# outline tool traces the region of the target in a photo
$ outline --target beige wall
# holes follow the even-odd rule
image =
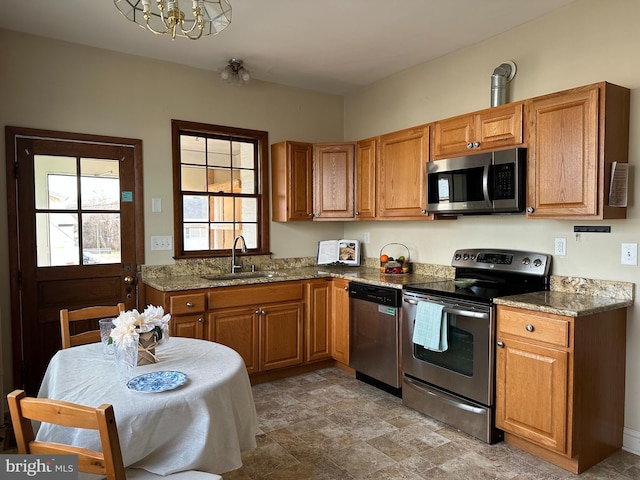
[[[636,21],[640,16],[640,3],[635,0],[579,0],[566,8],[483,43],[429,63],[417,66],[344,98],[256,81],[244,88],[233,88],[221,83],[214,73],[172,66],[162,63],[13,33],[0,30],[0,126],[8,125],[138,138],[143,140],[145,179],[145,233],[148,264],[173,263],[169,253],[149,251],[149,236],[172,234],[170,123],[171,118],[269,131],[270,143],[285,139],[315,141],[355,140],[479,109],[489,107],[491,71],[505,60],[515,60],[519,72],[510,87],[513,101],[604,80],[632,88],[630,161],[636,165],[640,143],[635,134],[640,116],[640,100],[636,94],[640,80],[640,59],[636,52],[640,39]],[[566,258],[554,257],[555,274],[637,282],[640,267],[620,266],[620,242],[640,242],[640,211],[632,202],[627,221],[598,222],[612,226],[612,234],[583,234],[578,241],[573,233],[573,225],[594,222],[528,221],[519,216],[472,217],[450,222],[386,222],[294,224],[272,224],[272,250],[277,257],[313,256],[318,239],[347,237],[362,239],[365,231],[371,232],[371,243],[363,246],[365,256],[375,257],[386,242],[405,242],[410,248],[413,261],[448,264],[455,248],[489,246],[528,249],[552,253],[554,237],[566,237],[568,254]],[[627,359],[626,427],[640,431],[640,335],[640,305],[629,309]],[[8,293],[7,242],[4,228],[0,232],[0,292],[5,372],[10,373],[10,335]],[[4,170],[0,168],[0,225],[6,225]],[[151,198],[163,198],[163,213],[151,213]],[[638,189],[637,167],[632,170],[631,190]],[[12,385],[8,374],[5,390]]]
[[[489,107],[490,103],[490,78],[494,68],[509,59],[517,63],[517,74],[510,86],[513,101],[604,80],[631,88],[630,161],[632,165],[630,185],[632,199],[626,220],[595,222],[576,221],[526,220],[519,216],[467,217],[451,222],[403,222],[392,228],[383,223],[368,222],[345,225],[345,237],[363,239],[365,231],[370,232],[371,244],[362,246],[366,256],[375,257],[386,242],[402,242],[408,245],[415,260],[425,263],[450,264],[451,253],[458,247],[497,247],[522,249],[553,253],[554,237],[567,237],[567,257],[554,257],[553,274],[635,282],[640,282],[640,267],[620,265],[620,244],[624,242],[640,243],[640,210],[635,192],[640,191],[639,168],[640,139],[637,134],[640,118],[640,57],[637,50],[640,45],[640,29],[637,24],[640,13],[640,3],[636,0],[579,0],[564,9],[477,45],[429,63],[417,66],[373,85],[345,99],[345,139],[359,139]],[[640,302],[628,310],[626,426],[640,433]],[[612,234],[582,234],[578,239],[573,232],[573,225],[612,225]]]
[[[270,144],[285,139],[317,142],[343,140],[343,98],[254,80],[244,87],[233,87],[223,82],[215,72],[181,67],[160,62],[0,30],[0,119],[2,146],[5,125],[143,139],[146,264],[173,264],[171,252],[150,251],[150,235],[173,235],[171,148],[171,119],[177,119],[268,131]],[[313,256],[318,240],[341,237],[343,228],[341,223],[303,225],[271,224],[271,250],[278,257]],[[7,222],[5,165],[0,170],[0,297],[2,353],[5,376],[5,391],[12,387],[8,257],[6,229]],[[151,198],[162,198],[162,213],[151,213]]]

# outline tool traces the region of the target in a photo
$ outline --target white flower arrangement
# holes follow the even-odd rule
[[[171,317],[171,314],[164,314],[163,308],[150,305],[141,314],[135,309],[123,312],[119,316],[113,320],[114,327],[111,332],[109,343],[114,343],[116,348],[122,349],[133,345],[138,339],[140,334],[155,331],[155,339],[158,343],[162,340],[168,338],[168,323]]]

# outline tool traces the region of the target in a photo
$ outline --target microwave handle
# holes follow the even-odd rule
[[[489,189],[489,185],[490,177],[489,173],[491,168],[491,164],[486,164],[483,169],[483,178],[482,183],[483,193],[484,199],[490,203],[494,200],[490,196]],[[493,164],[493,155],[490,163]]]

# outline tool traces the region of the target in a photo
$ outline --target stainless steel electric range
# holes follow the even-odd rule
[[[495,427],[494,399],[495,395],[495,313],[493,298],[549,289],[551,256],[540,253],[511,250],[483,249],[465,249],[455,251],[451,264],[455,269],[455,278],[451,280],[405,285],[403,290],[402,353],[403,378],[402,395],[404,404],[461,430],[488,443],[494,443],[502,439],[502,432]],[[418,302],[427,302],[443,306],[443,311],[446,315],[446,333],[449,346],[443,351],[431,350],[414,341],[413,336]]]

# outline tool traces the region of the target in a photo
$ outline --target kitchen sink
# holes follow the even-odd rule
[[[252,279],[269,278],[285,276],[285,274],[274,272],[238,272],[240,273],[212,275],[206,276],[201,277],[213,281],[220,281],[237,280]]]

